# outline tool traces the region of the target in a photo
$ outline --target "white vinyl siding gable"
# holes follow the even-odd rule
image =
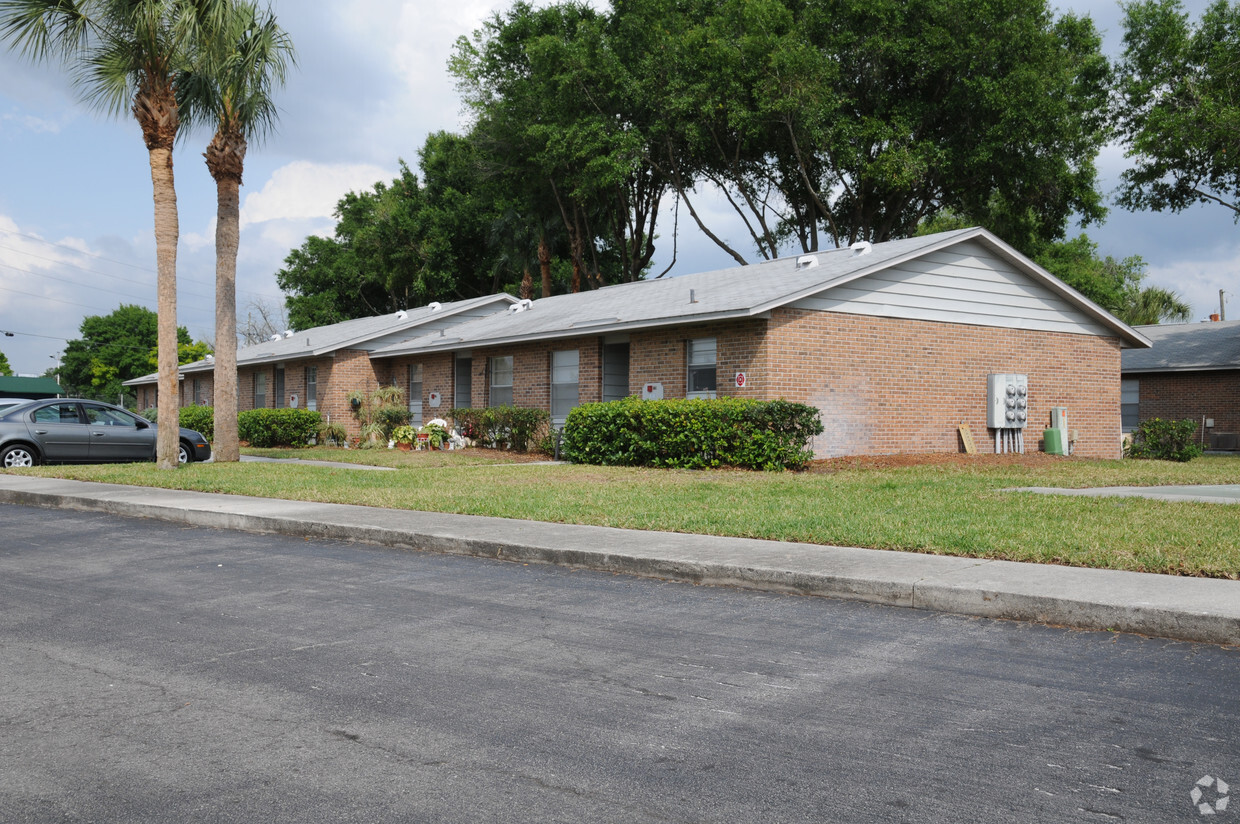
[[[937,251],[844,284],[790,304],[793,308],[986,326],[1104,336],[1114,334],[1062,296],[1023,273],[1005,259],[976,242],[966,242],[945,250]]]

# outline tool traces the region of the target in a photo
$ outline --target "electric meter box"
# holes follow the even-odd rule
[[[1028,388],[1028,376],[1023,374],[989,374],[987,381],[987,427],[995,429],[1022,429],[1026,427],[1029,409]]]

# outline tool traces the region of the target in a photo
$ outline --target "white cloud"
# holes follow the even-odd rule
[[[241,210],[241,226],[279,220],[314,218],[331,218],[339,199],[349,191],[358,191],[372,188],[376,182],[389,180],[395,177],[395,172],[371,164],[323,164],[306,161],[296,161],[276,170],[260,190],[245,197]]]

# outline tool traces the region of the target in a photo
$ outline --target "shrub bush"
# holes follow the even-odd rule
[[[1197,429],[1197,421],[1190,419],[1175,421],[1153,418],[1142,422],[1134,432],[1132,442],[1125,450],[1125,455],[1132,458],[1164,460],[1186,462],[1202,454],[1203,448],[1193,440]]]
[[[527,452],[531,445],[537,445],[545,434],[549,423],[549,414],[541,409],[506,406],[497,407],[452,409],[450,413],[456,426],[464,437],[469,438],[483,446],[507,446],[516,451]]]
[[[561,454],[573,462],[612,465],[641,465],[661,467],[698,468],[725,466],[771,470],[804,468],[813,457],[810,440],[824,430],[816,408],[781,400],[763,401],[737,399],[644,401],[634,397],[617,401],[587,404],[572,409],[566,421]]]
[[[238,414],[238,431],[240,440],[247,441],[253,447],[303,446],[319,432],[322,422],[320,412],[301,409],[276,409],[265,408],[243,411]]]
[[[179,411],[179,426],[200,432],[210,441],[214,441],[214,426],[213,407],[196,405],[195,406],[181,407]]]

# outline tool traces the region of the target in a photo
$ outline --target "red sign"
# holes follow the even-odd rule
[[[744,372],[737,372],[735,379],[735,383],[738,388],[742,388],[746,385],[747,377]]]

